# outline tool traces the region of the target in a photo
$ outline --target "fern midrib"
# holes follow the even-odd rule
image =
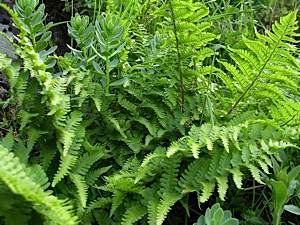
[[[177,32],[177,28],[176,23],[175,16],[172,4],[171,1],[173,0],[169,0],[169,4],[171,12],[173,28],[173,32],[175,37],[176,44],[177,58],[178,65],[177,67],[179,75],[180,82],[179,89],[181,97],[180,107],[182,112],[184,111],[183,105],[184,107],[184,89],[183,80],[182,69],[181,64],[182,66],[180,50],[179,45],[179,40]]]
[[[298,111],[293,115],[292,115],[290,119],[287,120],[287,121],[280,125],[280,127],[282,127],[286,125],[290,122],[294,120],[293,119],[299,114],[299,111]]]
[[[226,116],[227,116],[233,112],[233,111],[241,101],[254,85],[261,75],[265,68],[268,63],[272,57],[276,50],[280,42],[281,42],[284,35],[291,22],[291,20],[289,20],[289,22],[286,26],[284,31],[277,42],[268,58],[267,59],[257,75],[255,77],[251,83],[238,99],[233,106],[227,113]]]

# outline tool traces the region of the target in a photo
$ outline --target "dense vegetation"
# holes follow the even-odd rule
[[[299,224],[300,218],[300,61],[297,1],[245,0],[228,1],[216,0],[64,0],[64,14],[71,16],[69,21],[52,22],[46,15],[44,3],[37,0],[17,0],[12,7],[0,2],[1,13],[6,12],[12,22],[8,25],[0,24],[0,105],[0,224],[7,225],[73,225],[77,224],[122,225],[160,225],[164,224],[231,225]],[[58,27],[67,27],[69,38],[58,40],[68,47],[68,52],[56,47],[57,39],[51,33]]]

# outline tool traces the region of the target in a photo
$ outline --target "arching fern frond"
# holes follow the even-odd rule
[[[51,195],[46,191],[38,184],[32,178],[26,171],[26,169],[13,154],[7,149],[0,145],[0,178],[13,192],[22,196],[27,200],[33,203],[33,207],[40,213],[51,219],[54,223],[62,225],[73,225],[77,224],[77,219],[71,212],[72,208],[65,200],[61,200]]]
[[[217,126],[214,126],[210,124],[204,124],[199,127],[193,126],[189,132],[189,135],[182,138],[177,141],[172,143],[167,152],[167,156],[170,157],[176,153],[181,151],[185,152],[188,148],[192,154],[194,158],[199,158],[200,149],[204,147],[211,151],[213,150],[214,146],[214,142],[221,141],[224,148],[229,153],[229,142],[231,141],[238,145],[237,140],[241,129],[248,126],[246,122],[245,124],[241,124],[234,126],[225,126],[221,127]]]
[[[299,72],[299,66],[293,56],[296,50],[295,44],[297,35],[297,12],[294,11],[283,17],[273,25],[272,32],[267,30],[266,35],[257,33],[257,40],[251,40],[245,39],[244,42],[248,49],[230,49],[231,53],[231,57],[235,63],[235,65],[225,62],[221,62],[228,72],[233,76],[231,78],[224,74],[219,75],[229,90],[233,93],[235,101],[229,110],[227,114],[233,112],[237,107],[243,103],[243,108],[252,103],[250,99],[247,104],[247,99],[251,98],[261,105],[267,106],[266,101],[272,104],[276,101],[283,101],[289,98],[293,100],[292,96],[297,93],[297,87]],[[261,98],[261,102],[256,100]]]
[[[225,199],[227,188],[228,190],[228,179],[231,174],[234,182],[238,188],[242,188],[242,182],[244,175],[244,169],[248,169],[253,179],[263,184],[262,172],[266,175],[270,173],[270,168],[272,168],[272,158],[279,159],[279,153],[276,149],[282,149],[291,147],[298,148],[294,144],[287,142],[281,140],[281,136],[277,137],[280,141],[273,140],[276,130],[269,125],[264,123],[264,121],[255,121],[244,124],[226,127],[210,126],[206,124],[200,127],[194,127],[189,134],[173,144],[167,152],[167,156],[171,159],[180,155],[183,157],[192,157],[197,158],[188,165],[178,182],[182,194],[193,192],[200,192],[199,201],[204,203],[211,196],[216,186],[218,187],[219,196],[221,200]],[[197,144],[197,154],[194,154],[195,148]],[[208,147],[207,143],[213,147],[213,148]],[[224,145],[224,137],[227,140]]]

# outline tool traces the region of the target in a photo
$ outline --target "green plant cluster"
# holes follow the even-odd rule
[[[218,23],[229,14],[240,14],[234,10],[221,14],[214,10],[213,4],[204,1],[186,0],[159,1],[149,0],[129,0],[85,1],[79,8],[84,10],[73,15],[66,27],[73,42],[67,46],[71,49],[63,56],[55,55],[56,47],[51,39],[53,23],[46,23],[45,5],[37,0],[17,0],[12,9],[0,2],[0,8],[7,11],[19,32],[16,36],[1,32],[0,39],[7,47],[0,47],[0,70],[9,80],[9,97],[1,100],[0,141],[0,224],[39,224],[52,225],[99,224],[120,225],[147,224],[151,225],[174,224],[239,224],[229,211],[224,211],[219,205],[237,213],[241,224],[271,224],[278,225],[286,219],[281,215],[300,215],[300,171],[299,167],[300,129],[300,81],[299,34],[297,18],[297,11],[291,11],[274,23],[269,30],[255,30],[254,23],[244,23],[238,31],[249,31],[238,41],[225,35]],[[247,211],[233,205],[242,203],[231,192],[252,199],[251,211]],[[179,211],[185,215],[185,222],[172,220],[172,215]],[[189,216],[194,213],[204,214],[201,208],[220,202],[207,209],[205,214],[198,219]],[[257,187],[263,193],[259,195],[255,192]]]

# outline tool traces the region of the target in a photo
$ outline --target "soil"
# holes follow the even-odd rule
[[[7,33],[7,32],[16,33],[17,33],[17,30],[12,26],[12,22],[7,13],[2,9],[0,9],[0,31]],[[5,100],[8,98],[9,88],[9,84],[7,78],[4,74],[0,72],[0,100]],[[15,1],[9,0],[2,0],[3,2],[4,3],[10,6],[12,6],[14,2]]]
[[[65,21],[69,21],[71,17],[70,13],[64,11],[65,3],[64,1],[58,0],[44,0],[44,3],[46,7],[46,14],[47,12],[46,22],[51,22],[56,23]],[[68,32],[67,23],[66,23],[59,25],[52,28],[51,30],[53,34],[53,39],[54,43],[57,47],[57,49],[56,53],[59,55],[65,55],[63,54],[69,51],[69,49],[67,46],[71,41],[69,35],[68,37]]]

